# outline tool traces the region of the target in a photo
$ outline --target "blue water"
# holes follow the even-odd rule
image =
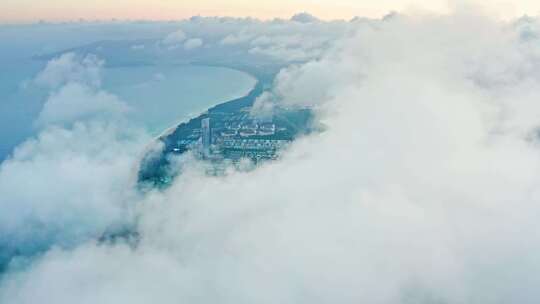
[[[12,151],[13,147],[20,143],[21,141],[30,136],[36,131],[32,124],[40,111],[47,95],[45,91],[38,88],[29,88],[27,85],[31,80],[43,67],[44,63],[32,61],[28,59],[21,59],[20,61],[4,62],[0,62],[0,162]]]
[[[38,131],[33,124],[40,112],[48,94],[46,90],[29,85],[34,77],[44,68],[46,62],[33,60],[33,56],[58,52],[96,42],[141,39],[159,39],[178,28],[176,23],[115,23],[111,24],[99,23],[73,23],[71,24],[44,24],[13,26],[0,26],[0,162],[20,143]],[[172,66],[148,67],[135,66],[118,68],[105,68],[104,89],[117,94],[134,109],[130,117],[134,122],[145,127],[154,134],[159,133],[173,124],[212,105],[247,93],[255,80],[248,75],[238,71],[224,68],[189,66]]]
[[[129,118],[134,122],[142,125],[154,135],[159,134],[176,123],[197,115],[212,106],[222,102],[240,97],[248,93],[255,84],[256,80],[248,74],[227,68],[183,65],[185,66],[154,66],[110,68],[105,71],[104,86],[106,90],[115,94],[128,103],[133,110]]]
[[[227,68],[199,66],[134,66],[130,67],[105,68],[103,75],[103,89],[118,96],[132,108],[129,118],[132,122],[147,129],[150,133],[156,135],[175,124],[197,114],[214,105],[246,94],[253,86],[256,80],[248,74]],[[0,76],[0,162],[11,153],[14,147],[37,132],[34,123],[49,93],[44,90],[29,84],[39,71],[44,68],[45,62],[22,60],[14,62],[1,62],[2,72]]]

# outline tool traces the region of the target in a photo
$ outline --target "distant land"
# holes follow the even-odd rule
[[[139,186],[167,187],[182,169],[171,166],[175,158],[191,151],[196,158],[212,163],[214,169],[213,174],[219,174],[220,170],[230,165],[234,166],[242,160],[250,160],[254,164],[277,159],[285,148],[298,137],[313,131],[312,120],[313,114],[311,109],[274,107],[272,116],[262,119],[251,115],[253,105],[257,98],[272,87],[274,79],[281,69],[297,62],[281,62],[273,58],[249,53],[239,53],[233,48],[221,45],[218,57],[214,51],[201,49],[196,52],[187,52],[180,49],[174,55],[163,52],[158,41],[151,39],[146,40],[101,41],[59,52],[36,56],[35,59],[49,60],[66,52],[73,52],[81,55],[96,54],[107,62],[107,67],[183,65],[227,68],[243,72],[255,78],[257,82],[251,91],[245,96],[218,104],[196,117],[168,128],[166,133],[158,137],[154,143],[150,143],[151,147],[161,146],[161,150],[150,149],[143,157],[137,174]],[[136,53],[131,50],[134,44],[146,46]]]
[[[297,137],[313,131],[312,121],[313,115],[311,109],[287,109],[280,107],[275,107],[270,116],[262,117],[254,117],[251,111],[255,101],[265,90],[269,88],[276,74],[251,69],[248,71],[244,70],[258,79],[257,84],[246,96],[225,102],[209,109],[204,113],[198,116],[178,125],[157,139],[155,145],[162,144],[162,148],[158,153],[151,149],[143,158],[138,174],[139,184],[161,187],[167,187],[172,181],[176,175],[180,173],[179,168],[171,168],[173,158],[191,151],[198,159],[207,161],[214,165],[211,174],[218,174],[224,166],[233,165],[244,159],[249,160],[255,164],[265,161],[276,160],[283,149]]]

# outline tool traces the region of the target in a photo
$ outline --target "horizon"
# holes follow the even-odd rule
[[[52,4],[44,5],[36,0],[8,1],[0,5],[0,24],[30,24],[39,22],[56,23],[84,21],[96,22],[119,21],[136,21],[155,22],[184,20],[194,16],[215,17],[252,18],[263,20],[286,19],[298,13],[306,12],[324,21],[339,20],[349,20],[355,17],[361,17],[379,19],[392,12],[398,12],[404,14],[417,14],[415,13],[446,15],[471,7],[487,15],[496,17],[500,19],[512,19],[526,15],[536,15],[540,13],[540,3],[530,0],[522,0],[517,2],[488,0],[489,1],[454,1],[440,0],[436,1],[420,0],[393,0],[357,3],[353,1],[343,1],[337,4],[328,0],[312,1],[303,0],[292,3],[282,0],[271,2],[262,2],[252,3],[241,0],[234,0],[224,4],[214,0],[205,0],[194,3],[174,3],[163,1],[138,0],[134,3],[119,1],[112,3],[100,1],[90,4],[78,2],[69,4],[63,0],[57,0]]]

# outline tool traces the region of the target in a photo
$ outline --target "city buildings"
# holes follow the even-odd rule
[[[256,162],[273,159],[277,158],[279,150],[285,148],[292,140],[287,134],[287,127],[282,125],[278,126],[271,120],[260,122],[243,112],[236,112],[238,113],[219,114],[210,115],[200,120],[200,129],[195,127],[187,137],[177,139],[177,147],[172,151],[176,153],[187,150],[194,150],[203,159],[214,161],[218,161],[226,159],[236,161],[246,158]]]
[[[202,151],[205,156],[209,156],[212,140],[212,138],[210,122],[210,118],[205,118],[201,120],[201,133]]]

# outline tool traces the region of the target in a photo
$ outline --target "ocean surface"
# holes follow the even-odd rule
[[[105,71],[104,88],[108,91],[116,95],[129,104],[133,111],[130,115],[131,120],[142,125],[153,134],[156,135],[179,122],[198,115],[207,109],[217,104],[246,95],[252,89],[256,82],[255,78],[243,72],[227,68],[202,66],[178,65],[180,66],[154,66],[110,68]]]
[[[247,94],[257,81],[253,77],[243,72],[227,68],[183,65],[173,66],[134,66],[105,68],[103,75],[103,89],[118,96],[132,108],[129,118],[132,122],[147,129],[151,134],[156,135],[175,124],[199,113],[212,106]],[[0,66],[3,71],[0,75],[0,162],[10,154],[15,146],[39,132],[33,124],[49,94],[43,89],[31,85],[32,80],[47,63],[29,60],[21,60],[16,62],[0,62]]]

